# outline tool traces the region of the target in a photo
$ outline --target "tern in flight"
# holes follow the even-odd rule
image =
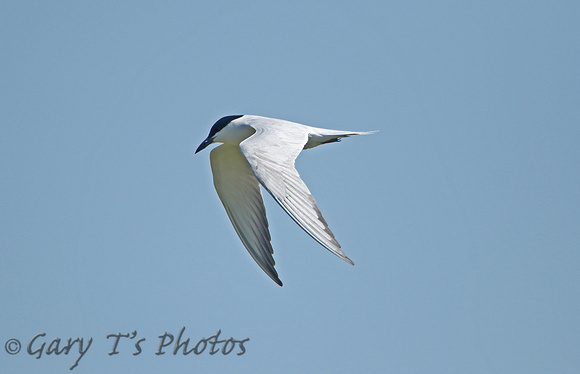
[[[291,218],[318,243],[353,266],[354,264],[344,253],[318,208],[312,195],[295,168],[295,160],[300,152],[320,145],[339,141],[343,137],[373,133],[334,130],[312,127],[283,120],[251,115],[233,115],[221,118],[213,125],[207,138],[200,144],[195,153],[199,152],[212,143],[224,143],[211,151],[210,159],[215,189],[240,239],[254,260],[272,280],[282,287],[282,283],[274,267],[273,251],[265,209],[260,189],[260,184],[271,194],[274,199]]]

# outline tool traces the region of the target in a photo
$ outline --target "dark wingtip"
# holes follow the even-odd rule
[[[273,281],[281,287],[283,286],[283,284],[281,280],[276,276],[276,278],[272,277],[271,278]]]

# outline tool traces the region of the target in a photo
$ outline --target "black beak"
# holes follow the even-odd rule
[[[213,142],[213,137],[208,137],[202,142],[195,152],[196,154],[205,148]]]

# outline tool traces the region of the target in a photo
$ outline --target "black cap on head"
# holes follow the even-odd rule
[[[231,116],[227,116],[223,117],[216,122],[212,127],[209,134],[208,138],[214,136],[232,121],[239,118],[243,116],[244,115],[229,115]]]

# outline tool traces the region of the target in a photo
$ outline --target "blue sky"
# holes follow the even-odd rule
[[[579,4],[564,1],[406,2],[219,1],[173,2],[3,2],[0,6],[0,298],[0,364],[3,373],[67,373],[79,355],[77,342],[68,354],[47,354],[50,341],[80,338],[90,346],[72,373],[212,372],[347,373],[575,373],[580,365],[580,175],[580,77]],[[296,165],[346,254],[357,264],[349,266],[317,244],[287,217],[269,196],[265,197],[278,271],[285,287],[279,288],[254,263],[235,234],[212,186],[208,152],[193,153],[220,116],[243,113],[277,117],[319,127],[347,130],[380,130],[377,134],[354,138],[301,153]],[[163,333],[177,336],[183,326],[192,345],[221,331],[219,339],[249,340],[229,354],[172,354],[173,344],[157,355]],[[121,339],[115,356],[111,334],[134,332],[136,337]]]

